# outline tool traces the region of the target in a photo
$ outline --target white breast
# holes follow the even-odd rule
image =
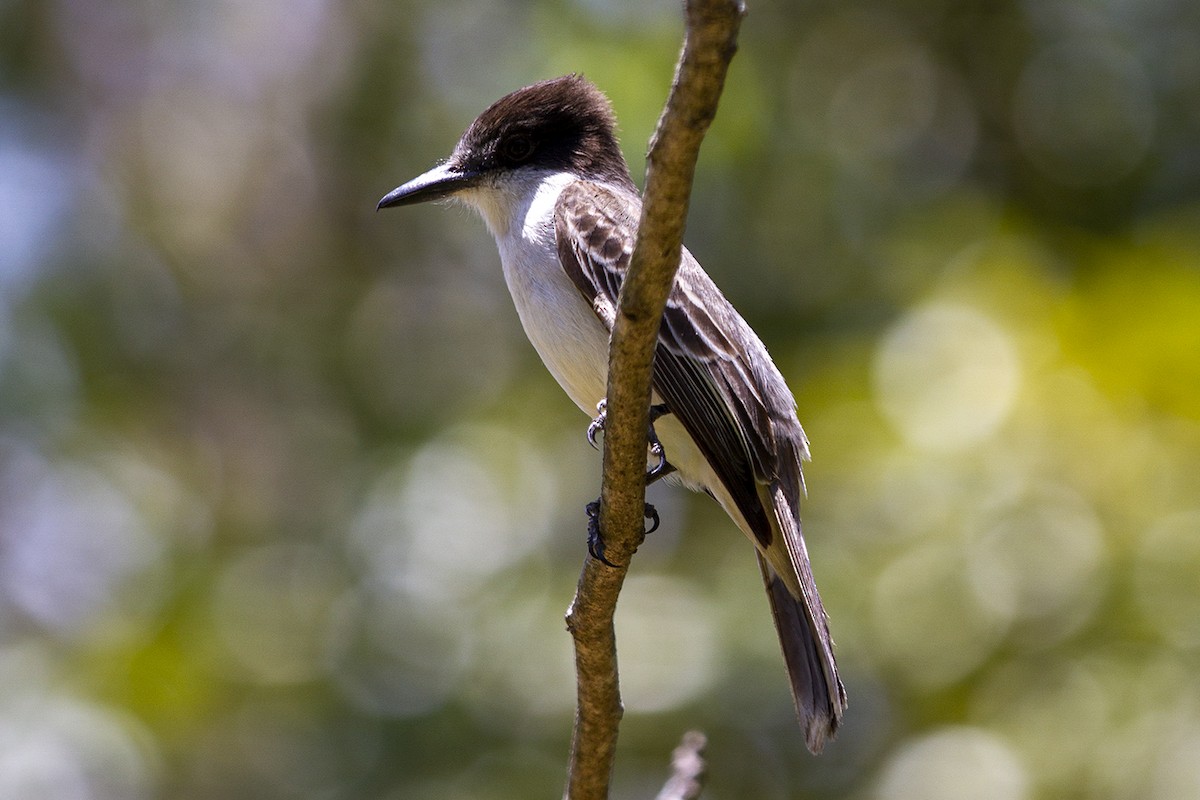
[[[505,278],[524,330],[545,365],[566,393],[590,417],[606,391],[608,332],[559,264],[553,225],[554,206],[563,188],[576,178],[566,173],[542,171],[522,181],[509,181],[504,190],[492,188],[475,190],[466,199],[479,210],[497,242]]]

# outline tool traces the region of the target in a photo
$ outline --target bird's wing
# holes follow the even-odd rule
[[[787,436],[805,456],[808,447],[794,413],[794,402],[759,340],[685,249],[676,281],[667,299],[655,358],[653,386],[705,456],[763,548],[769,547],[775,534],[759,491],[788,472],[799,493],[799,462],[780,464],[776,437]],[[639,205],[636,197],[588,182],[576,182],[562,191],[555,210],[555,233],[559,258],[567,274],[611,330],[620,286],[633,250]]]

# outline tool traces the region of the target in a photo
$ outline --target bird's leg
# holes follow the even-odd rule
[[[665,451],[654,429],[654,422],[670,412],[666,404],[657,404],[650,407],[650,420],[648,432],[648,440],[649,452],[658,459],[657,463],[647,471],[645,477],[647,487],[677,469],[667,461]],[[614,566],[604,555],[605,545],[599,529],[599,513],[600,503],[599,499],[586,506],[585,510],[588,517],[588,552],[594,558],[609,566]],[[587,430],[587,439],[594,448],[598,448],[597,439],[598,433],[603,430],[606,420],[606,400],[602,399],[597,405],[597,415],[592,421]],[[647,502],[644,505],[644,517],[650,521],[650,526],[642,532],[643,537],[657,530],[661,522],[659,514],[653,505]]]

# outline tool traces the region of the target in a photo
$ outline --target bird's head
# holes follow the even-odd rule
[[[489,195],[511,194],[520,187],[532,186],[551,175],[564,173],[579,178],[600,181],[635,190],[615,135],[616,120],[609,99],[589,81],[578,75],[569,75],[536,83],[508,94],[483,111],[466,130],[447,160],[389,193],[377,204],[379,209],[447,198],[460,199],[483,210],[497,199]]]

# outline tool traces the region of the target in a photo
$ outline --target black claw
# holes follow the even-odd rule
[[[654,423],[661,417],[669,413],[669,409],[664,403],[650,406],[650,424],[648,433],[649,451],[651,455],[657,458],[657,464],[648,471],[646,477],[647,486],[673,471],[675,468],[667,462],[665,451],[654,429]]]
[[[648,483],[653,481],[665,468],[667,463],[664,449],[651,428],[651,437],[649,449],[650,454],[657,458],[657,464],[647,472],[647,479]]]
[[[610,561],[604,556],[605,544],[599,531],[599,517],[600,501],[596,500],[587,504],[585,511],[588,517],[588,551],[591,557],[610,567],[617,567]]]
[[[606,420],[606,399],[602,399],[597,405],[597,415],[590,423],[587,430],[587,439],[590,445],[595,449],[599,449],[597,438],[598,435],[604,428]]]
[[[651,526],[643,532],[643,537],[656,531],[660,525],[660,517],[655,507],[648,502],[644,504],[644,518],[652,520]]]
[[[664,460],[660,464],[646,473],[646,483],[647,487],[655,483],[659,480],[675,472],[677,467]]]
[[[657,442],[651,443],[650,450],[651,455],[657,457],[657,464],[647,471],[646,476],[646,482],[647,486],[655,482],[662,477],[674,470],[674,467],[667,462],[665,452],[660,443]]]

